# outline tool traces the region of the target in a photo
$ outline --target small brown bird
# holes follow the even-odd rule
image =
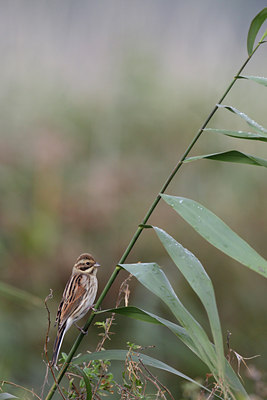
[[[95,260],[91,254],[86,253],[79,256],[72,270],[72,274],[65,287],[62,299],[59,305],[55,322],[58,326],[57,336],[54,344],[52,362],[51,360],[51,365],[56,365],[57,363],[58,356],[62,343],[65,334],[74,322],[75,323],[85,315],[93,305],[97,293],[98,285],[97,276],[96,278],[97,269],[100,265]]]

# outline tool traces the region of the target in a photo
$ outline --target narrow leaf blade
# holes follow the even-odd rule
[[[193,200],[185,198],[166,195],[161,195],[165,202],[168,204],[198,232],[203,237],[214,246],[229,256],[238,261],[242,264],[267,278],[267,261],[261,256],[246,242],[227,226],[220,218],[203,206]]]
[[[92,400],[92,390],[89,378],[88,377],[82,368],[81,368],[77,365],[73,364],[72,367],[75,370],[77,370],[78,374],[81,374],[84,380],[86,392],[86,400]]]
[[[11,394],[7,393],[0,393],[0,400],[4,400],[17,398],[19,398]]]
[[[146,322],[165,326],[171,331],[187,346],[200,358],[198,351],[194,343],[187,332],[183,327],[147,311],[141,309],[133,306],[129,306],[127,307],[122,307],[111,309],[100,311],[97,313],[109,312],[118,314],[126,316],[135,319]]]
[[[247,47],[248,55],[250,55],[252,54],[255,41],[257,35],[262,25],[265,21],[267,18],[267,9],[266,7],[258,13],[254,18],[251,23],[248,34],[247,41]]]
[[[267,133],[250,132],[240,131],[236,131],[223,129],[207,128],[203,130],[207,132],[212,132],[222,134],[227,136],[236,138],[240,139],[257,140],[263,141],[267,141]]]
[[[263,77],[255,76],[251,76],[241,75],[237,77],[240,79],[244,79],[251,80],[266,87],[267,85],[267,78]]]
[[[186,158],[184,162],[190,162],[202,159],[209,159],[218,161],[236,163],[245,164],[249,164],[251,165],[267,167],[267,160],[254,156],[240,152],[235,150],[231,150],[231,151],[209,154],[192,157]]]
[[[185,329],[178,325],[172,322],[158,316],[147,311],[131,306],[132,307],[124,307],[106,310],[100,311],[97,313],[108,312],[113,312],[133,318],[144,321],[152,323],[164,325],[166,327],[184,342],[195,354],[199,356],[197,351],[194,347],[194,343],[191,349],[191,340]],[[238,398],[243,399],[248,399],[248,396],[239,379],[234,371],[228,362],[226,360],[226,370],[225,372],[227,381],[232,389],[239,394]],[[79,359],[74,362],[79,362],[80,358]]]
[[[247,124],[257,131],[259,133],[267,133],[267,129],[266,129],[259,124],[255,121],[246,115],[246,114],[231,106],[224,105],[220,104],[217,104],[218,108],[224,108],[233,113],[237,115],[241,118],[247,122]]]
[[[137,278],[139,282],[162,300],[166,304],[182,326],[184,327],[197,348],[199,355],[202,360],[216,376],[217,371],[216,360],[216,355],[214,349],[201,325],[200,325],[183,305],[178,298],[166,276],[156,263],[138,263],[136,264],[121,264],[122,267]]]
[[[156,233],[164,247],[176,265],[192,288],[200,299],[207,313],[209,320],[217,354],[217,367],[219,372],[219,376],[223,379],[225,366],[223,343],[220,321],[216,303],[215,295],[212,283],[201,263],[190,251],[186,249],[172,237],[163,230],[157,227],[153,227]]]
[[[79,364],[83,362],[87,362],[93,360],[110,360],[125,361],[126,357],[130,354],[133,361],[138,362],[141,360],[145,365],[159,369],[163,370],[176,375],[180,377],[197,385],[203,389],[209,391],[209,390],[200,384],[196,381],[179,371],[165,363],[161,361],[141,353],[133,352],[129,353],[129,351],[125,350],[117,349],[112,350],[108,350],[86,354],[72,361],[74,362],[72,363]]]

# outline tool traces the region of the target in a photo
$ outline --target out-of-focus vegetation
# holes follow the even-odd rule
[[[1,122],[0,153],[1,281],[43,299],[53,288],[54,298],[50,305],[53,316],[74,261],[81,252],[91,251],[104,267],[99,272],[100,290],[106,282],[136,227],[169,172],[216,101],[245,54],[245,38],[251,18],[263,7],[262,0],[246,7],[240,0],[239,5],[217,4],[206,0],[198,6],[193,2],[136,3],[127,6],[123,3],[102,6],[85,2],[73,5],[71,1],[59,2],[50,7],[46,3],[10,2],[3,4],[0,18],[1,40],[0,112]],[[266,373],[266,285],[263,279],[212,248],[181,220],[174,219],[172,211],[162,203],[150,222],[165,229],[200,259],[213,281],[225,339],[227,330],[232,331],[231,346],[244,356],[262,355],[251,362],[252,376],[245,378],[255,394],[255,383],[262,382]],[[169,191],[199,201],[220,216],[266,258],[266,172],[264,168],[226,165],[204,161],[184,166]],[[1,289],[0,378],[39,388],[42,384],[45,372],[42,356],[47,320],[46,309],[30,299],[14,298]],[[143,346],[156,345],[148,354],[164,361],[194,378],[205,375],[206,370],[181,344],[172,352],[172,337],[163,327],[153,328],[143,322],[137,323],[116,316],[112,346],[130,340]],[[198,299],[192,295],[183,277],[177,278],[177,272],[151,232],[143,232],[141,239],[128,261],[156,262],[161,266],[188,307],[207,328],[207,323]],[[239,82],[230,96],[230,103],[243,110],[266,127],[266,91],[251,82]],[[233,148],[267,158],[264,145],[254,142],[244,143],[206,133],[197,146],[196,155]],[[167,314],[166,308],[141,287],[132,282],[130,301],[140,307]],[[243,124],[221,110],[210,126],[243,129]],[[266,51],[264,47],[248,67],[247,74],[265,75]],[[110,309],[114,305],[120,282],[126,276],[122,273],[102,306]],[[95,350],[98,329],[93,327],[80,350]],[[179,393],[180,382],[165,374],[161,380],[175,393]],[[65,338],[63,350],[67,351],[76,334],[74,327]]]

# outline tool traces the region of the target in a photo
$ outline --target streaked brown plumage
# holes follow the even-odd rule
[[[74,322],[75,323],[85,315],[93,305],[97,293],[98,283],[96,275],[99,265],[95,260],[91,254],[86,253],[79,256],[72,270],[72,274],[65,287],[62,299],[59,305],[57,313],[56,322],[58,326],[57,336],[54,344],[53,355],[51,365],[56,365],[59,353],[62,343],[65,334]]]

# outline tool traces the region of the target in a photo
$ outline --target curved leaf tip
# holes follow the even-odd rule
[[[254,18],[251,23],[248,34],[247,41],[247,49],[249,57],[253,52],[253,49],[256,37],[262,25],[265,21],[267,18],[267,7],[266,7],[258,13]],[[267,31],[266,30],[261,40],[262,42],[265,37],[266,37],[267,33]]]
[[[7,393],[1,393],[0,396],[0,400],[4,400],[17,398],[19,398],[11,394]]]

